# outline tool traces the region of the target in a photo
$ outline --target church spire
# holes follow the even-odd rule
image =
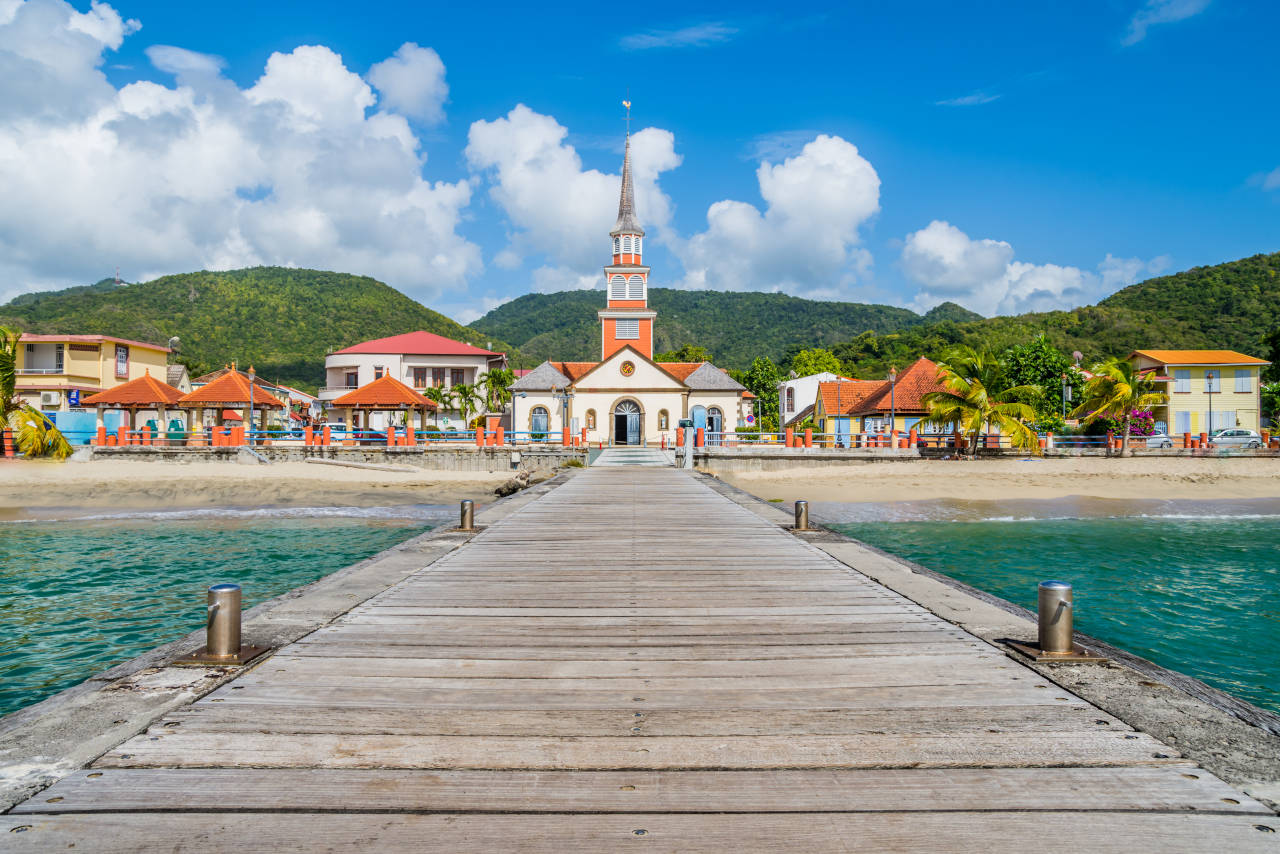
[[[635,220],[634,207],[634,194],[631,167],[629,134],[630,108],[630,101],[624,101],[627,111],[628,128],[625,145],[620,198],[617,221],[610,235],[615,236],[622,234],[644,235],[644,231]]]

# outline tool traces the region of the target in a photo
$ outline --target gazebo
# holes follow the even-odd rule
[[[412,427],[412,412],[418,411],[420,423],[418,429],[426,429],[428,411],[436,409],[436,404],[405,384],[388,375],[333,400],[332,407],[344,409],[344,419],[349,432],[357,425],[369,430],[369,413],[379,411],[405,413],[406,426]],[[353,419],[363,412],[363,425],[354,424]]]
[[[143,376],[88,397],[82,401],[82,405],[97,408],[97,427],[104,427],[104,412],[110,409],[127,411],[129,415],[128,428],[130,432],[137,429],[136,419],[139,410],[154,410],[157,415],[158,426],[161,432],[165,431],[166,409],[177,408],[183,394],[180,390],[151,376],[148,370]]]
[[[216,423],[219,427],[225,422],[228,410],[243,410],[242,419],[245,427],[251,426],[253,410],[263,410],[258,428],[266,430],[266,410],[284,410],[286,405],[255,382],[252,367],[247,376],[237,371],[231,371],[181,397],[177,405],[196,413],[192,429],[202,428],[205,409],[214,409],[216,413]]]

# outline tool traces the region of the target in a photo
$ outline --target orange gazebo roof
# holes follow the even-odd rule
[[[334,400],[331,406],[373,409],[398,409],[402,407],[417,407],[436,408],[436,404],[405,384],[388,374]]]
[[[236,370],[226,373],[207,384],[185,395],[177,402],[181,405],[194,407],[201,406],[211,407],[224,406],[245,407],[249,405],[251,392],[249,380]],[[255,408],[274,409],[281,409],[286,406],[277,398],[256,384],[252,391],[252,403]]]
[[[85,398],[81,403],[86,406],[149,407],[157,405],[174,406],[184,396],[180,390],[153,377],[147,372],[144,376]]]

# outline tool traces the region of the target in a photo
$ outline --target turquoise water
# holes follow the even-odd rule
[[[0,522],[0,716],[29,705],[156,646],[181,637],[204,624],[205,590],[212,582],[233,581],[242,585],[245,608],[313,581],[438,525],[445,508],[419,507],[341,511],[322,507],[287,510],[207,510],[74,519]]]
[[[851,536],[1033,610],[1038,581],[1057,578],[1075,586],[1076,629],[1280,713],[1280,518],[1273,509],[1239,501],[1228,507],[1170,507],[1163,501],[1157,515],[1116,518],[1104,514],[1116,508],[1077,502],[1071,518],[1044,518],[1065,509],[1046,501],[1029,514],[953,502],[946,508],[918,506],[893,514],[900,518],[931,516],[930,521],[864,521],[833,525]]]

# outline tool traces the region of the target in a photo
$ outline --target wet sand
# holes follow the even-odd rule
[[[510,473],[432,471],[396,472],[326,466],[297,462],[258,466],[217,463],[174,464],[142,461],[105,460],[85,462],[0,461],[0,518],[12,518],[26,507],[60,507],[134,509],[169,509],[229,506],[257,507],[346,506],[365,507],[395,504],[449,504],[467,498],[482,502],[494,500],[493,488],[510,477]]]
[[[1112,499],[1153,499],[1194,500],[1280,497],[1280,458],[1212,458],[1141,457],[1132,458],[1008,459],[968,461],[900,460],[757,472],[711,472],[721,479],[765,499],[789,501],[801,498],[826,502],[889,502],[936,499],[997,501],[1015,499],[1051,499],[1078,496]]]

